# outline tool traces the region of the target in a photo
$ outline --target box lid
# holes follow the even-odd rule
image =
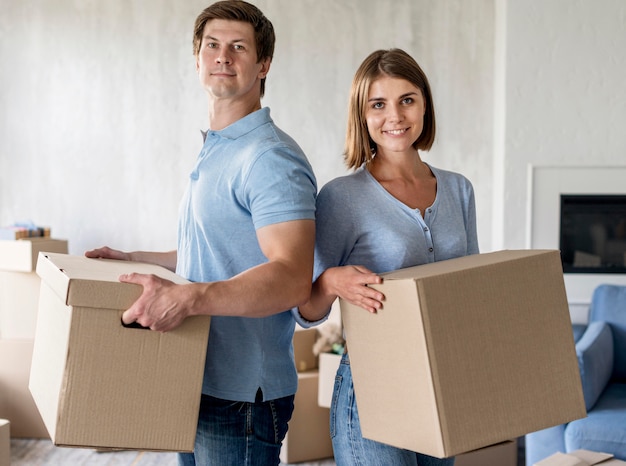
[[[105,259],[93,259],[82,256],[54,253],[40,253],[36,269],[37,274],[53,289],[58,296],[66,305],[110,309],[128,309],[141,295],[142,289],[140,285],[119,282],[119,275],[131,273],[153,274],[178,284],[190,283],[186,279],[158,265],[136,262]]]
[[[60,240],[47,237],[34,237],[15,240],[0,240],[0,269],[8,271],[23,272],[35,272],[39,252],[44,251],[58,253],[67,253],[68,249],[68,244],[67,240]]]

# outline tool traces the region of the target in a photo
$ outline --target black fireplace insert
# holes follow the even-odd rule
[[[626,195],[568,195],[562,194],[560,209],[560,248],[563,265],[564,273],[626,273]]]

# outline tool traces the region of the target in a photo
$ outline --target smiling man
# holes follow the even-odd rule
[[[168,331],[178,326],[188,315],[212,315],[198,428],[194,453],[179,455],[180,465],[278,465],[281,444],[292,412],[297,380],[291,349],[295,321],[307,326],[314,325],[292,308],[308,300],[311,288],[314,250],[316,180],[307,159],[296,142],[276,126],[270,116],[269,108],[261,106],[266,77],[272,61],[275,38],[272,24],[256,7],[242,0],[228,0],[213,3],[199,15],[194,26],[193,47],[199,80],[208,97],[208,130],[180,206],[177,250],[163,253],[139,251],[123,252],[105,247],[86,252],[87,256],[151,262],[170,268],[194,283],[186,285],[176,285],[153,276],[134,274],[121,277],[121,281],[143,285],[143,294],[123,316],[125,323],[136,322],[157,331]]]

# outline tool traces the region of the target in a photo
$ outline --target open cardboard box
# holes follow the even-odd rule
[[[547,458],[536,463],[534,466],[611,466],[626,465],[625,461],[614,459],[612,454],[597,452],[586,450],[577,450],[567,454],[559,452]]]
[[[383,284],[374,286],[385,294],[384,306],[374,315],[341,300],[341,308],[363,436],[377,441],[438,457],[449,457],[521,436],[527,433],[574,420],[586,416],[559,251],[549,250],[512,250],[475,255],[413,267],[385,274]]]
[[[124,449],[191,452],[194,446],[210,321],[209,316],[193,316],[186,319],[180,327],[166,333],[122,326],[121,315],[141,294],[141,286],[118,282],[120,274],[132,272],[151,273],[178,283],[188,283],[185,279],[164,268],[148,264],[88,258],[63,254],[41,253],[36,272],[41,278],[40,303],[30,377],[29,387],[45,425],[55,445],[104,449]]]

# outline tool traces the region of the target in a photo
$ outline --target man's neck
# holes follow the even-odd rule
[[[246,100],[226,100],[209,98],[208,105],[209,129],[216,131],[223,129],[253,112],[261,109],[261,104],[260,99]]]

